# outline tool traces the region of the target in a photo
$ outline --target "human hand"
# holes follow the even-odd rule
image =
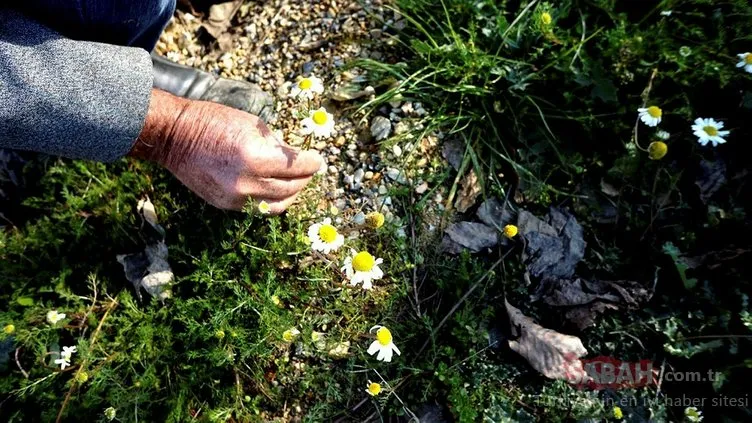
[[[155,161],[169,170],[186,186],[209,203],[219,208],[241,210],[249,197],[256,201],[266,201],[270,206],[271,212],[277,214],[285,210],[295,199],[298,193],[321,167],[323,162],[318,152],[297,150],[276,138],[259,118],[250,114],[211,102],[185,100],[154,88],[145,125],[130,155]]]

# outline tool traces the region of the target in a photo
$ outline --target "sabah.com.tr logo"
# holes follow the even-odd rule
[[[631,388],[657,384],[659,373],[650,360],[642,360],[638,362],[627,362],[611,357],[601,356],[590,359],[579,359],[573,354],[565,359],[566,370],[565,374],[569,382],[580,388],[592,389],[594,390]]]

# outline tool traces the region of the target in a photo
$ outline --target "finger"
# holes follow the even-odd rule
[[[293,204],[297,199],[297,194],[291,196],[281,200],[266,200],[270,207],[270,214],[275,215],[281,214],[283,212]]]
[[[312,178],[310,175],[306,177],[285,179],[281,178],[255,178],[239,182],[236,188],[239,193],[244,196],[250,196],[253,198],[265,198],[275,200],[284,199],[296,194],[306,186]]]
[[[274,149],[274,157],[270,160],[266,162],[264,167],[267,172],[267,176],[282,178],[298,178],[311,176],[317,172],[322,166],[324,162],[322,157],[318,152],[310,150],[299,150],[285,145],[281,145]]]

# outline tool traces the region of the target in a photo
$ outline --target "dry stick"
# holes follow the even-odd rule
[[[23,369],[21,365],[18,357],[19,353],[19,351],[21,348],[20,347],[15,350],[15,361],[17,365],[17,366],[27,380],[29,377],[28,373]]]
[[[460,306],[469,296],[490,274],[494,269],[500,265],[503,261],[514,249],[513,246],[483,274],[470,288],[458,301],[441,321],[432,331],[430,337],[428,337],[416,355],[417,358],[425,349],[438,332],[439,330]]]
[[[417,266],[413,262],[412,276],[412,280],[413,294],[415,302],[415,310],[419,319],[421,319],[422,315],[420,310],[420,306],[421,302],[419,298],[417,283]],[[414,217],[412,213],[410,213],[410,221],[411,239],[412,247],[413,251],[416,251],[415,226]]]
[[[63,413],[77,384],[75,381],[78,380],[78,375],[82,372],[86,365],[86,361],[83,361],[80,366],[74,377],[74,382],[67,393],[56,419],[56,423],[60,423],[62,418]],[[104,322],[110,313],[118,304],[114,299],[113,299],[99,323],[96,329],[92,335],[89,347],[89,352],[91,352],[95,344]]]
[[[647,104],[650,92],[652,88],[653,81],[657,74],[658,70],[657,68],[654,68],[649,80],[648,84],[646,88],[641,95],[643,102],[643,109]],[[635,124],[634,131],[634,143],[637,148],[643,151],[647,152],[648,150],[640,146],[638,142],[638,131],[640,118],[638,114]]]

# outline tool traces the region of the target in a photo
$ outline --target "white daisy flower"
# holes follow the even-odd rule
[[[365,391],[372,396],[376,396],[380,394],[382,390],[382,386],[378,383],[374,382],[371,382],[369,379],[368,384],[368,385]]]
[[[311,111],[309,116],[301,121],[302,126],[301,133],[303,135],[307,135],[312,134],[316,137],[326,138],[331,136],[334,131],[334,122],[333,115],[327,112],[324,107]]]
[[[267,202],[262,200],[263,201],[260,201],[258,205],[258,209],[259,213],[264,214],[269,214],[271,210],[270,206]]]
[[[67,347],[63,347],[63,351],[60,354],[61,357],[69,361],[70,361],[72,354],[77,352],[77,347],[75,346],[70,347],[66,346]]]
[[[54,363],[60,365],[62,370],[71,365],[70,363],[71,359],[73,353],[77,352],[77,347],[75,346],[70,347],[65,346],[59,354],[60,358],[54,360]]]
[[[294,327],[284,331],[282,335],[283,340],[287,342],[292,342],[299,334],[300,336],[300,332],[296,327],[295,329]]]
[[[694,131],[694,135],[698,137],[698,142],[705,147],[710,141],[715,148],[716,145],[725,143],[727,141],[723,138],[731,132],[727,130],[721,130],[724,126],[724,122],[718,121],[717,122],[712,118],[697,118],[692,126],[692,130]]]
[[[700,411],[695,407],[687,407],[684,411],[685,416],[689,422],[699,422],[703,420],[702,412]]]
[[[377,360],[381,361],[390,362],[394,353],[401,355],[400,351],[393,342],[393,338],[390,330],[382,326],[377,325],[370,329],[370,332],[377,328],[376,335],[376,340],[372,343],[367,351],[370,356],[378,352]]]
[[[659,107],[655,106],[651,106],[646,108],[637,108],[639,119],[648,126],[654,127],[658,125],[661,121],[662,115],[662,111]]]
[[[47,312],[46,317],[47,320],[50,324],[54,325],[58,322],[66,317],[67,316],[63,313],[59,313],[55,310],[51,310]]]
[[[380,258],[376,259],[369,253],[365,251],[358,252],[352,251],[352,255],[346,258],[342,270],[350,281],[350,285],[356,285],[359,283],[363,283],[363,289],[372,289],[372,280],[382,279],[383,273],[379,266],[384,260]]]
[[[344,236],[338,233],[337,229],[331,224],[332,222],[331,218],[326,218],[320,223],[316,223],[310,226],[308,232],[308,238],[311,240],[311,249],[327,254],[332,251],[335,251],[344,244]]]
[[[313,99],[316,94],[322,94],[324,90],[324,87],[321,79],[313,75],[306,77],[300,77],[291,89],[290,94],[292,97],[301,98],[305,98],[309,100]]]
[[[745,53],[736,55],[738,56],[740,60],[737,64],[736,67],[741,68],[743,67],[746,72],[751,73],[752,73],[752,53]]]
[[[59,359],[54,360],[54,363],[60,365],[61,370],[63,370],[67,367],[70,366],[70,361],[63,358],[59,358]]]

